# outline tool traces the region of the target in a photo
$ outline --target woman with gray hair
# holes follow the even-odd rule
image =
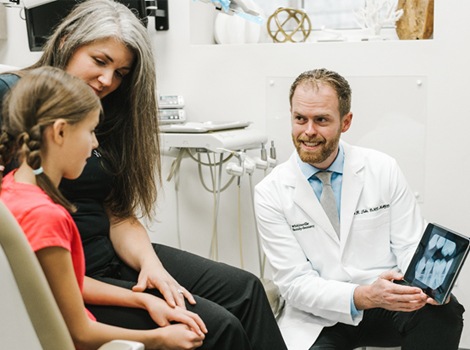
[[[102,100],[104,119],[96,131],[100,145],[88,162],[81,176],[75,180],[63,180],[60,187],[65,197],[78,208],[73,217],[80,231],[86,259],[86,275],[95,279],[129,289],[136,293],[150,293],[164,299],[171,307],[185,308],[199,315],[208,329],[201,349],[248,349],[267,350],[286,349],[285,345],[269,305],[263,286],[257,277],[248,272],[163,245],[151,243],[147,232],[137,218],[137,211],[152,219],[157,195],[157,187],[161,181],[161,173],[154,60],[146,28],[128,8],[111,0],[90,0],[79,4],[60,24],[45,46],[43,56],[32,68],[47,65],[61,68],[86,82]],[[109,306],[108,300],[85,295],[86,306],[96,317],[98,321],[118,326],[139,329],[151,329],[156,326],[147,309]],[[3,76],[3,84],[11,87],[19,78],[11,74]],[[0,97],[2,83],[0,78]]]

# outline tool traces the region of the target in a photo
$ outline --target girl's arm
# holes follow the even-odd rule
[[[126,329],[107,325],[90,320],[86,313],[82,296],[74,272],[70,252],[64,248],[56,247],[51,247],[38,250],[36,254],[48,281],[53,294],[60,309],[76,347],[80,349],[96,349],[103,344],[114,339],[120,339],[138,341],[145,344],[146,349],[194,349],[202,345],[203,336],[192,331],[185,325],[179,324],[146,331]]]
[[[150,294],[138,292],[134,292],[130,290],[99,281],[89,277],[85,277],[84,283],[83,298],[86,304],[120,306],[124,307],[139,308],[147,310],[155,323],[162,327],[169,325],[172,321],[185,324],[196,332],[201,334],[207,332],[205,325],[201,318],[196,314],[185,309],[178,307],[172,308],[162,299]]]

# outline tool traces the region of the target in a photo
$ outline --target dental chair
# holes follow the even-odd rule
[[[74,350],[75,348],[70,335],[39,263],[18,223],[3,203],[0,200],[0,348],[12,350]],[[115,340],[101,346],[98,350],[144,350],[144,345],[137,342]]]

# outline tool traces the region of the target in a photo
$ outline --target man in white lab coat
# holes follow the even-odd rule
[[[289,160],[275,168],[256,188],[255,195],[256,214],[264,250],[273,271],[273,279],[287,303],[278,323],[290,350],[351,349],[361,346],[402,346],[402,350],[457,350],[463,326],[463,308],[453,296],[445,305],[439,305],[418,288],[394,284],[393,280],[401,280],[426,225],[413,194],[395,160],[380,152],[350,145],[340,140],[341,134],[350,128],[353,116],[350,110],[351,90],[347,81],[337,73],[323,69],[303,72],[293,83],[290,93],[292,137],[296,150]],[[330,219],[321,203],[324,186],[317,171],[330,172],[336,219]]]

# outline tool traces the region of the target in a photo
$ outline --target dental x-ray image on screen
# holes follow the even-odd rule
[[[428,295],[441,304],[445,302],[450,294],[462,266],[467,256],[470,246],[470,239],[467,237],[436,224],[428,224],[421,240],[405,274],[404,279],[405,284],[419,287]]]

